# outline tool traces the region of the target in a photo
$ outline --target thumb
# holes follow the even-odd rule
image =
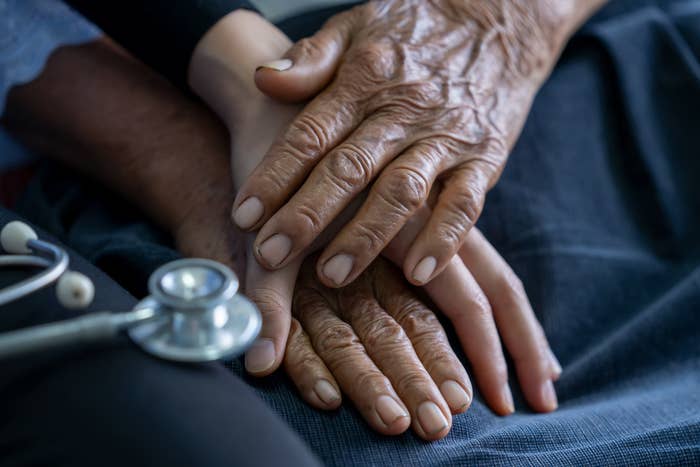
[[[253,255],[249,255],[246,272],[246,282],[245,293],[257,306],[262,316],[262,328],[258,337],[246,354],[245,359],[245,365],[248,372],[256,376],[265,376],[275,371],[282,362],[290,329],[293,294],[297,275],[301,264],[300,260],[291,263],[282,269],[274,271],[267,271],[258,264]]]
[[[257,68],[255,75],[255,83],[259,90],[270,97],[285,102],[299,102],[307,100],[318,94],[332,79],[344,53],[352,40],[352,27],[355,15],[352,10],[332,17],[317,33],[310,37],[302,39],[294,44],[281,59],[266,63]]]

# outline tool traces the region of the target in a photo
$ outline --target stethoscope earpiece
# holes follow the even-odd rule
[[[32,228],[26,224],[20,221],[12,221],[5,225],[0,232],[0,243],[2,247],[7,253],[19,255],[20,254],[29,254],[32,252],[28,245],[29,240],[37,240],[38,236]]]
[[[56,286],[56,293],[59,303],[66,308],[71,309],[80,309],[88,307],[93,301],[95,291],[93,283],[88,277],[81,273],[74,271],[66,271],[58,280]]]

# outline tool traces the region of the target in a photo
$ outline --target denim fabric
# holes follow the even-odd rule
[[[328,465],[665,465],[700,464],[700,154],[697,150],[700,120],[700,1],[613,1],[574,38],[536,100],[530,116],[499,184],[489,195],[479,227],[519,275],[565,371],[557,385],[561,409],[545,415],[531,413],[516,389],[517,414],[503,419],[490,412],[478,395],[470,411],[455,418],[452,433],[444,440],[427,444],[410,433],[396,437],[374,435],[348,403],[334,413],[320,413],[304,405],[282,373],[261,381],[248,380],[263,398],[296,430]],[[135,224],[122,223],[122,231],[86,196],[72,198],[73,206],[89,204],[88,210],[73,209],[70,227],[39,188],[49,177],[36,183],[21,207],[41,223],[47,214],[74,245],[100,262],[99,238],[122,249],[135,262],[148,245],[133,242]],[[312,32],[327,15],[305,16],[282,24],[295,38]],[[239,361],[231,363],[235,373],[243,374]],[[51,184],[61,183],[54,172]]]

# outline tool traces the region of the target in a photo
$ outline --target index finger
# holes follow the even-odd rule
[[[365,117],[361,102],[344,87],[332,86],[307,105],[305,109],[298,115],[270,148],[261,162],[253,171],[241,187],[234,202],[233,215],[234,222],[243,230],[256,230],[279,209],[301,185],[320,159],[347,137]]]

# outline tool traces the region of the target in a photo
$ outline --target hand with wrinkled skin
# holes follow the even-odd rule
[[[265,158],[240,189],[234,204],[235,219],[241,228],[258,231],[254,252],[262,266],[274,270],[295,261],[344,208],[374,181],[363,207],[322,252],[317,265],[319,277],[328,287],[347,285],[380,253],[435,188],[439,194],[432,207],[434,213],[410,247],[403,263],[405,277],[416,285],[424,285],[439,274],[457,252],[481,211],[486,193],[497,180],[528,113],[533,97],[547,76],[568,36],[603,0],[387,0],[369,2],[334,17],[313,36],[294,45],[282,59],[259,68],[255,75],[257,87],[269,96],[288,101],[312,100],[269,150]]]
[[[520,283],[513,272],[477,230],[473,230],[460,253],[426,288],[428,294],[454,325],[469,361],[484,399],[496,413],[504,415],[512,413],[514,409],[509,387],[507,368],[499,335],[516,363],[517,372],[527,401],[537,411],[546,412],[556,409],[557,403],[552,384],[560,371]],[[232,164],[235,185],[240,184],[261,159],[277,135],[301,111],[298,106],[283,105],[264,97],[253,85],[254,55],[271,56],[266,44],[279,41],[281,46],[287,38],[260,40],[265,35],[243,30],[264,20],[253,13],[239,11],[222,20],[197,48],[191,64],[191,82],[193,87],[208,104],[212,106],[226,123],[231,134]],[[265,376],[276,370],[283,360],[291,323],[292,296],[302,257],[273,272],[264,268],[249,254],[245,279],[245,292],[259,307],[263,315],[263,326],[258,340],[246,355],[246,368],[252,375]],[[399,266],[412,242],[430,217],[430,207],[420,207],[382,254]],[[257,38],[249,47],[230,48],[230,43],[242,44],[249,37]],[[268,23],[259,26],[277,36],[282,34]],[[355,214],[351,205],[346,215]],[[342,226],[342,216],[337,219]]]
[[[403,281],[398,270],[379,258],[352,284],[342,289],[328,289],[318,282],[309,257],[302,267],[294,295],[293,320],[284,361],[285,369],[305,400],[314,407],[327,410],[339,407],[341,403],[341,390],[354,404],[371,427],[382,434],[395,435],[404,432],[411,425],[417,435],[427,440],[441,439],[450,431],[452,415],[466,411],[472,401],[472,388],[466,372],[451,348],[444,331],[435,314],[419,301]]]

